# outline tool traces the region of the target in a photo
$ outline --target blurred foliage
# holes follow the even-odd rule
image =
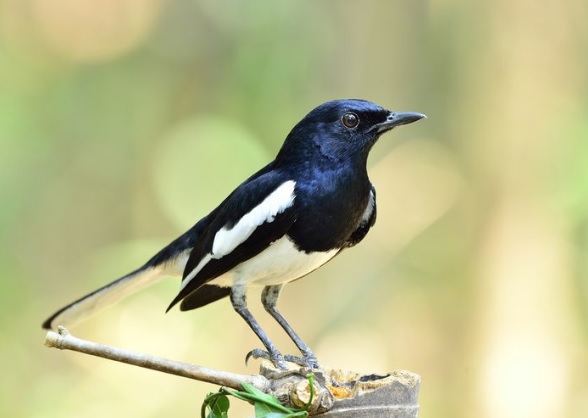
[[[379,212],[377,226],[363,243],[285,291],[279,306],[326,365],[367,372],[406,368],[422,375],[421,417],[588,417],[588,109],[588,3],[581,0],[530,2],[439,0],[349,1],[77,0],[0,0],[0,354],[3,376],[0,380],[0,415],[14,417],[193,416],[212,387],[75,354],[44,349],[40,322],[56,308],[136,267],[206,213],[248,175],[271,159],[292,125],[322,101],[345,97],[366,98],[391,109],[423,111],[430,119],[386,135],[371,153],[370,175],[378,190]],[[241,373],[255,373],[256,365],[244,366],[244,353],[260,344],[225,300],[190,314],[162,313],[180,285],[171,279],[120,304],[72,331],[93,340]],[[263,315],[252,293],[251,304],[275,342],[286,352],[295,350],[281,330]],[[234,416],[251,416],[251,408],[235,406]]]

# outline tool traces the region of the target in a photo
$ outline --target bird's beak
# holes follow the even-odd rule
[[[416,112],[391,112],[386,121],[376,125],[374,127],[378,133],[382,133],[395,127],[412,123],[427,117],[424,114]]]

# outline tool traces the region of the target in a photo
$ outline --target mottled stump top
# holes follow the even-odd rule
[[[418,393],[420,382],[420,376],[407,371],[398,371],[387,374],[363,374],[333,369],[319,370],[313,370],[315,382],[315,395],[309,410],[310,415],[323,418],[360,418],[364,417],[377,418],[416,418],[418,414]],[[310,396],[309,384],[305,375],[312,371],[306,370],[293,370],[285,372],[275,370],[271,364],[263,362],[260,373],[272,382],[270,392],[284,404],[289,406],[302,407],[308,403]]]

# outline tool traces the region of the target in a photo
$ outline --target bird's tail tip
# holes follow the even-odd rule
[[[163,277],[162,272],[163,269],[159,266],[153,267],[148,266],[141,268],[82,297],[57,311],[48,318],[42,324],[42,328],[48,330],[56,330],[58,325],[71,326],[93,315],[104,308],[158,281]]]

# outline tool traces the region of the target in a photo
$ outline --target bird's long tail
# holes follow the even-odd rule
[[[49,317],[42,325],[44,329],[53,329],[60,325],[67,326],[71,326],[93,315],[104,308],[132,294],[161,280],[165,275],[164,267],[162,265],[156,266],[149,266],[145,266],[106,285],[84,296],[62,308]]]
[[[142,289],[150,286],[167,276],[181,276],[185,267],[191,250],[209,221],[210,214],[156,254],[144,265],[144,266],[82,297],[60,309],[48,318],[42,325],[44,329],[53,329],[60,325],[70,326],[82,321],[106,307]]]

